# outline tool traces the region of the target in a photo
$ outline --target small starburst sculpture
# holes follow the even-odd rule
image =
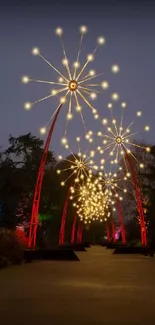
[[[140,132],[136,131],[137,132],[131,132],[131,128],[134,122],[133,120],[127,127],[124,127],[123,122],[124,110],[126,107],[126,103],[124,102],[122,103],[121,104],[122,110],[122,114],[119,123],[116,119],[113,112],[113,104],[111,103],[108,104],[108,107],[111,114],[111,119],[108,121],[107,119],[103,119],[102,124],[103,122],[104,127],[106,130],[106,132],[99,131],[96,135],[102,139],[102,145],[97,148],[101,155],[103,153],[106,161],[110,158],[112,158],[111,161],[112,164],[117,164],[119,161],[120,156],[123,157],[126,166],[125,155],[126,153],[130,154],[139,165],[140,168],[144,168],[144,164],[142,162],[138,162],[138,161],[136,157],[132,151],[132,147],[140,148],[146,150],[144,151],[150,152],[150,149],[147,145],[146,147],[136,143],[133,139],[133,136]],[[150,128],[147,124],[144,128],[144,131],[148,131],[151,129]],[[136,114],[137,117],[141,117],[143,112],[139,111]]]
[[[80,137],[76,137],[77,148],[77,152],[76,154],[71,151],[67,138],[62,138],[62,143],[69,154],[69,157],[65,158],[61,155],[58,156],[59,163],[61,161],[65,162],[66,166],[64,169],[57,169],[57,173],[65,176],[65,172],[67,174],[67,178],[65,178],[62,182],[61,180],[61,185],[64,186],[68,180],[72,177],[73,177],[73,181],[74,183],[78,183],[88,178],[90,179],[92,176],[93,170],[98,170],[98,167],[93,160],[95,153],[92,149],[90,152],[87,148],[84,154],[82,151],[80,147],[80,141],[81,141]]]
[[[104,193],[110,197],[110,202],[112,197],[115,195],[117,198],[118,196],[120,200],[122,200],[122,196],[119,197],[119,196],[118,192],[123,191],[121,192],[127,193],[127,189],[125,187],[121,187],[119,184],[120,181],[128,180],[130,177],[130,173],[126,173],[128,174],[122,178],[119,177],[116,172],[114,173],[110,172],[108,173],[104,173],[100,171],[99,173],[98,180],[99,178],[98,188],[103,191],[104,191]]]

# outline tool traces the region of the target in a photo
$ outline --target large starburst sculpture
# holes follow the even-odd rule
[[[126,103],[122,101],[121,105],[122,109],[121,119],[120,117],[120,122],[117,121],[114,115],[113,110],[113,104],[108,102],[108,107],[111,114],[111,118],[108,122],[108,120],[104,118],[102,122],[107,131],[104,132],[100,131],[97,133],[98,137],[101,137],[102,141],[102,146],[98,146],[98,151],[102,154],[104,154],[105,160],[110,160],[112,164],[118,164],[119,158],[123,157],[126,168],[128,171],[127,165],[125,159],[125,153],[130,154],[133,158],[139,165],[140,168],[143,168],[144,166],[143,162],[139,162],[138,160],[132,151],[132,148],[139,148],[143,149],[148,152],[150,151],[150,147],[138,144],[134,141],[133,137],[139,133],[137,130],[134,133],[131,129],[134,123],[134,119],[126,128],[123,123],[124,111],[126,107]],[[144,131],[148,132],[150,129],[149,125],[144,125]],[[136,117],[141,117],[143,112],[139,111],[136,113]],[[113,100],[116,100],[120,97],[116,94],[113,94]]]
[[[97,74],[94,70],[88,70],[89,64],[94,60],[94,56],[99,46],[105,44],[105,38],[100,36],[97,40],[97,44],[95,48],[92,53],[87,55],[86,61],[81,67],[80,62],[80,57],[82,44],[84,36],[87,31],[87,26],[80,26],[80,35],[81,33],[79,48],[77,55],[76,61],[71,66],[69,61],[64,44],[63,39],[63,29],[59,27],[56,29],[56,33],[60,38],[62,46],[63,56],[62,63],[65,67],[66,73],[62,72],[53,65],[48,59],[43,56],[38,48],[33,48],[32,53],[36,56],[40,57],[50,68],[56,72],[58,76],[58,80],[54,81],[50,81],[31,78],[27,76],[23,76],[22,80],[24,84],[25,83],[33,82],[42,83],[54,86],[54,89],[52,89],[50,94],[33,102],[29,102],[25,103],[25,109],[27,110],[31,109],[34,105],[52,97],[58,95],[64,95],[60,99],[60,103],[68,102],[67,121],[73,119],[73,104],[76,109],[76,111],[80,113],[82,122],[84,126],[85,126],[81,102],[89,107],[92,111],[96,120],[99,116],[97,111],[92,104],[91,100],[95,99],[99,91],[100,85],[103,89],[107,89],[109,87],[109,83],[105,80],[99,83],[92,83],[92,80],[103,74],[101,73]],[[46,129],[52,117],[56,113],[57,109],[52,115],[47,124],[40,129],[41,133],[46,133]],[[119,71],[119,67],[117,65],[113,65],[111,69],[112,73],[116,73]]]

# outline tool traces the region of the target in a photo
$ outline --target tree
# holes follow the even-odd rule
[[[33,194],[39,166],[43,151],[42,144],[43,146],[43,141],[32,135],[29,132],[28,134],[20,136],[16,138],[12,136],[9,137],[9,146],[7,150],[1,155],[0,170],[0,198],[3,202],[5,207],[5,220],[3,220],[4,226],[9,227],[15,227],[18,221],[19,215],[22,210],[23,218],[30,219],[31,208],[32,206]],[[47,169],[55,164],[55,160],[53,152],[49,152],[47,159]]]

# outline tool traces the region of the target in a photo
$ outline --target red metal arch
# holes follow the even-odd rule
[[[69,201],[71,186],[70,186],[67,194],[63,210],[62,218],[61,219],[61,223],[59,237],[59,245],[63,245],[64,244],[65,228],[66,220],[67,212]]]
[[[74,217],[73,226],[72,224],[71,238],[71,244],[74,244],[75,240],[75,234],[76,226],[77,216],[77,212]]]
[[[37,180],[35,187],[34,197],[33,199],[32,212],[30,222],[30,226],[28,243],[28,247],[31,248],[35,248],[36,244],[36,236],[38,224],[38,216],[40,201],[40,197],[41,193],[42,185],[44,174],[44,170],[46,162],[48,151],[51,139],[54,129],[58,116],[62,106],[62,104],[60,104],[58,108],[51,126],[45,145],[42,158],[41,161],[38,173]]]
[[[141,237],[142,245],[146,246],[147,244],[146,230],[145,217],[142,202],[142,198],[136,175],[133,167],[131,161],[130,157],[126,150],[124,148],[125,154],[125,158],[127,161],[130,168],[131,173],[132,175],[132,179],[134,184],[136,197],[137,207],[140,219],[141,235]]]
[[[122,211],[119,199],[117,199],[119,198],[115,196],[117,209],[119,215],[119,219],[121,228],[121,230],[122,244],[125,245],[126,243],[126,237],[124,223]]]

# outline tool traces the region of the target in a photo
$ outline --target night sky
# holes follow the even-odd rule
[[[79,33],[78,29],[80,25],[87,25],[89,31],[85,38],[82,55],[83,59],[94,49],[97,37],[103,35],[106,39],[106,45],[100,48],[90,67],[98,72],[104,72],[102,79],[109,81],[110,85],[109,90],[99,95],[97,100],[92,101],[102,117],[110,117],[106,106],[112,92],[118,92],[122,101],[126,101],[128,105],[124,119],[125,125],[129,124],[138,110],[143,111],[143,117],[135,122],[133,130],[142,130],[144,125],[149,124],[152,130],[148,133],[142,132],[141,138],[155,143],[154,131],[155,119],[155,34],[155,5],[150,1],[96,1],[92,4],[88,1],[50,1],[51,5],[45,0],[42,5],[37,1],[31,1],[5,1],[0,10],[0,38],[1,42],[0,51],[0,95],[1,99],[0,110],[0,145],[6,148],[9,134],[16,136],[30,132],[34,135],[39,136],[39,128],[44,125],[58,104],[58,98],[50,99],[37,105],[29,112],[25,111],[23,107],[25,101],[33,101],[49,94],[52,86],[30,83],[26,86],[20,82],[23,75],[45,80],[55,80],[56,74],[38,57],[34,57],[31,53],[31,49],[35,46],[39,47],[44,56],[48,58],[54,65],[63,70],[61,62],[63,56],[60,42],[54,31],[56,27],[61,26],[64,30],[64,40],[69,58],[74,62],[77,53],[79,38]],[[52,142],[52,148],[57,153],[61,152],[60,140],[64,132],[66,110],[66,106],[59,118]],[[68,136],[75,152],[73,140],[77,135],[82,135],[83,130],[79,116],[75,113],[76,119],[70,122]],[[84,106],[84,116],[89,129],[97,130],[101,128],[101,124],[93,119],[89,107]],[[120,67],[120,73],[116,75],[111,74],[110,69],[111,65],[117,63]],[[115,109],[116,117],[120,117],[120,111],[118,103]]]

